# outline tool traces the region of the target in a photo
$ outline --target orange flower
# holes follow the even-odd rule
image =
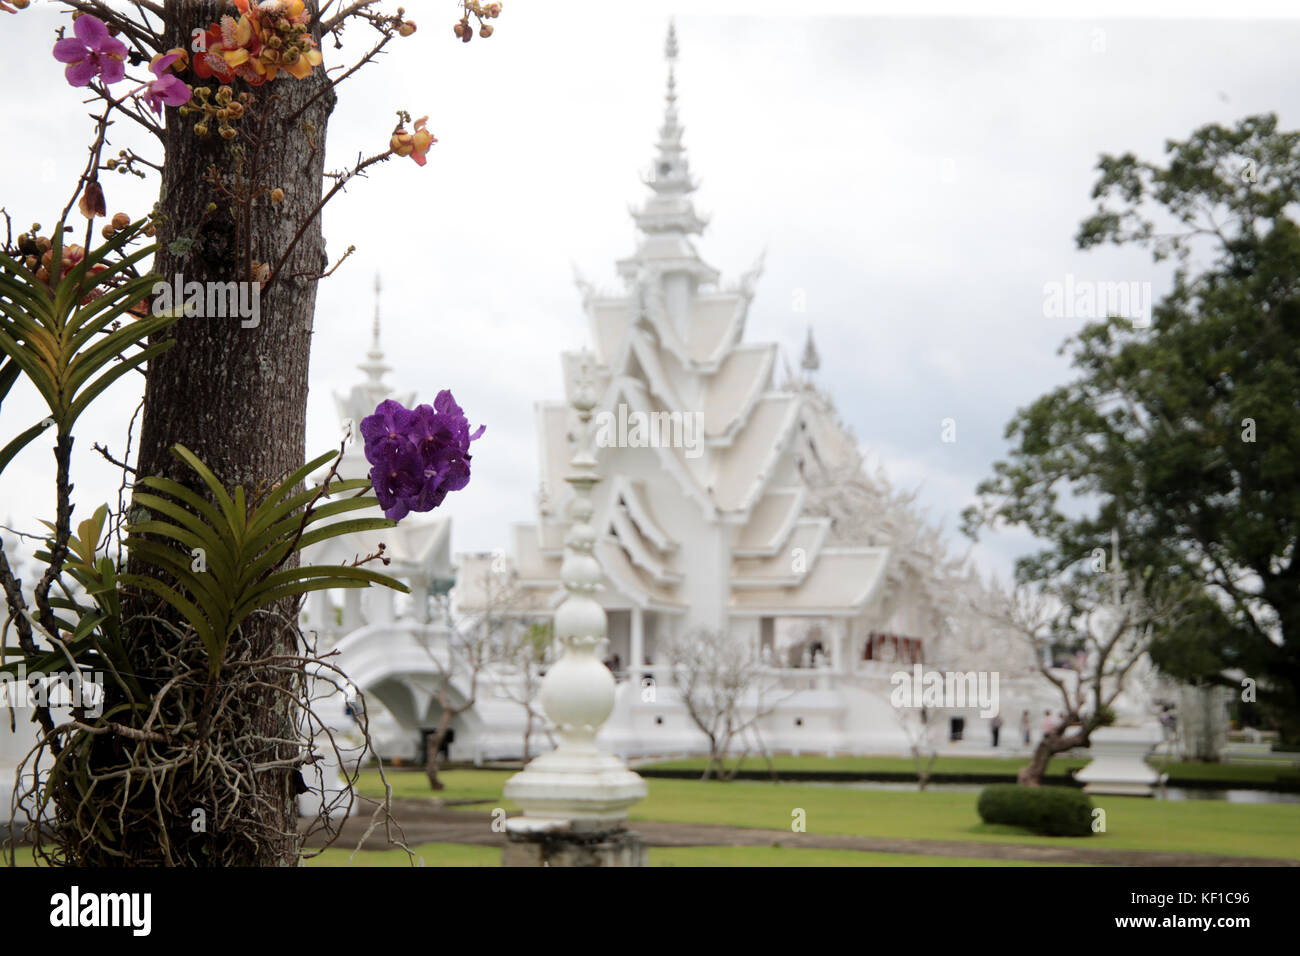
[[[207,52],[195,58],[195,73],[200,79],[215,75],[225,83],[238,76],[253,86],[275,79],[281,70],[298,79],[307,78],[314,67],[322,64],[322,57],[309,31],[309,17],[303,0],[268,0],[255,4],[247,0],[234,0],[241,15],[236,19],[227,15],[207,29]]]
[[[419,165],[423,167],[426,163],[426,154],[431,145],[436,142],[436,138],[425,128],[428,116],[416,120],[414,127],[414,132],[408,132],[400,125],[394,132],[390,140],[390,147],[398,156],[409,156]]]
[[[261,85],[267,78],[249,63],[255,38],[252,22],[247,17],[241,15],[238,20],[229,16],[222,17],[220,23],[211,25],[206,32],[206,52],[196,55],[194,63],[195,75],[202,80],[214,76],[227,84],[237,76],[254,85]]]

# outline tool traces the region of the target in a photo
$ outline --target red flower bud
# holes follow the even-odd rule
[[[107,214],[103,192],[97,181],[87,183],[78,204],[80,210],[85,217],[89,219]]]

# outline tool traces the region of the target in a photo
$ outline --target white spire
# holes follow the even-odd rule
[[[665,54],[668,64],[664,119],[659,129],[655,157],[650,175],[644,181],[655,193],[640,210],[632,212],[640,230],[649,233],[700,233],[707,222],[695,212],[689,196],[698,186],[691,176],[682,141],[683,129],[678,120],[675,72],[678,44],[674,25],[670,22],[665,47]]]
[[[376,272],[375,281],[375,302],[372,332],[372,342],[370,350],[366,354],[366,360],[356,367],[367,375],[367,385],[379,392],[387,393],[387,387],[383,381],[384,374],[392,369],[385,361],[380,342],[380,294],[382,289],[380,276]]]
[[[805,346],[803,352],[801,363],[802,368],[806,374],[806,378],[811,378],[811,373],[820,368],[820,358],[814,343],[811,326],[809,326]]]

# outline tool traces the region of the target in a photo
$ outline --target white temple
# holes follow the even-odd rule
[[[831,401],[812,382],[820,361],[809,330],[799,376],[777,374],[782,359],[776,343],[745,342],[745,326],[762,262],[729,285],[701,258],[693,240],[707,225],[691,201],[696,187],[684,151],[673,70],[678,44],[670,27],[666,105],[644,204],[632,213],[641,238],[634,254],[616,263],[624,288],[611,294],[578,279],[591,350],[562,354],[567,399],[537,404],[540,480],[536,521],[514,527],[511,574],[518,591],[510,612],[531,620],[547,618],[559,601],[568,490],[564,481],[577,424],[570,403],[582,364],[590,365],[600,398],[597,408],[596,552],[607,578],[600,598],[610,620],[607,659],[622,681],[617,706],[601,737],[602,746],[626,755],[698,751],[703,743],[674,694],[665,654],[666,642],[702,631],[725,631],[758,652],[786,694],[759,729],[765,746],[779,750],[851,752],[905,748],[908,737],[889,701],[889,676],[916,663],[975,666],[972,642],[957,631],[955,590],[972,585],[907,500],[865,474],[857,442],[840,422]],[[455,595],[460,612],[484,612],[482,587],[503,570],[493,555],[462,556]],[[479,757],[516,755],[518,730],[484,724],[456,736]],[[955,717],[982,724],[973,707]],[[1006,666],[984,655],[987,668]]]

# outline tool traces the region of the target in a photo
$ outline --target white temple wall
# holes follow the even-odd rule
[[[343,633],[347,634],[359,629],[365,625],[361,607],[361,598],[360,589],[344,589],[342,601],[342,624],[341,629]]]
[[[730,551],[723,527],[696,520],[693,534],[679,539],[684,567],[679,599],[686,607],[682,622],[685,634],[696,629],[712,631],[722,631],[728,626],[727,602],[728,598],[727,571],[730,565]]]
[[[694,291],[691,277],[684,272],[664,274],[662,286],[665,304],[670,320],[683,341],[689,340],[689,328],[692,316],[691,300]]]
[[[908,741],[898,714],[890,704],[888,698],[888,684],[876,689],[868,690],[865,685],[842,687],[840,694],[844,709],[842,718],[845,726],[850,729],[846,746],[851,753],[860,754],[876,751],[906,751]]]
[[[389,624],[395,620],[395,599],[396,593],[387,587],[370,587],[362,591],[361,607],[364,619],[370,624]]]
[[[814,751],[842,751],[848,748],[843,719],[844,702],[842,692],[825,690],[808,690],[781,697],[777,707],[757,723],[763,743],[771,750],[790,751],[796,754]]]
[[[614,710],[597,739],[601,748],[625,757],[707,752],[707,738],[692,721],[675,688],[661,684],[646,685],[625,681],[617,686]]]

